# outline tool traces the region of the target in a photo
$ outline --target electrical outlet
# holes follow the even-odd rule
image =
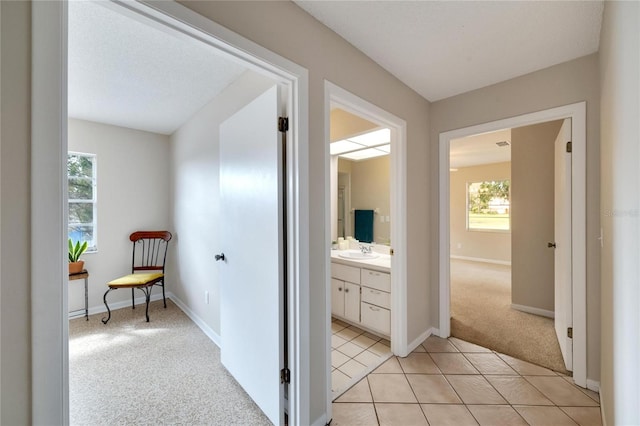
[[[205,304],[209,304],[209,292],[207,291],[205,291]]]

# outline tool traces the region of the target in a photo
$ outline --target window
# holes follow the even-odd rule
[[[500,180],[498,181],[485,181],[468,183],[467,188],[467,230],[493,231],[510,231],[510,180]]]
[[[75,241],[88,242],[88,251],[97,251],[96,229],[97,225],[96,184],[96,156],[91,154],[75,153],[69,153],[67,165],[68,177],[68,237]]]

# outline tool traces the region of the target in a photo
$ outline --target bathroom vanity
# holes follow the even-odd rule
[[[341,257],[346,254],[339,250],[331,250],[331,291],[332,315],[337,318],[379,335],[389,338],[391,323],[391,280],[390,255],[379,254],[373,259],[358,259]]]

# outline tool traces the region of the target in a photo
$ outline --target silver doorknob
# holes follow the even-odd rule
[[[556,248],[556,244],[555,242],[551,243],[553,242],[548,242],[548,248]]]
[[[217,254],[214,256],[216,261],[226,261],[224,253],[219,253],[221,254]]]

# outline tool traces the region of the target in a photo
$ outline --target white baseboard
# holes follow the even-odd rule
[[[312,423],[311,422],[311,426],[327,426],[328,424],[326,414],[324,414],[321,416]]]
[[[551,318],[555,318],[555,312],[533,307],[524,305],[514,304],[512,303],[510,308],[524,312],[546,317]]]
[[[599,391],[600,395],[600,406],[601,420],[602,426],[608,426],[605,415],[604,416],[605,411],[605,407],[604,405],[605,399],[603,395]]]
[[[109,303],[109,307],[111,311],[127,307],[131,308],[131,299],[127,299],[119,302]],[[104,304],[88,308],[88,314],[91,315],[101,313],[106,313],[107,310]],[[76,310],[69,313],[69,319],[73,319],[77,318],[84,317],[84,309],[79,309],[81,310]],[[136,307],[145,304],[145,296],[139,296],[134,299]],[[160,291],[159,293],[153,294],[150,299],[151,302],[159,300],[162,300],[162,294]],[[167,292],[165,297],[170,298],[171,293]]]
[[[211,327],[194,312],[181,300],[178,297],[171,293],[168,297],[190,318],[213,342],[219,349],[221,346],[221,340],[220,335],[215,332]]]
[[[429,328],[429,329],[419,335],[416,339],[409,343],[407,348],[408,352],[405,356],[409,354],[415,350],[419,345],[431,335],[433,334],[434,328]]]
[[[587,384],[587,389],[591,390],[595,392],[600,392],[600,382],[589,379],[587,379],[586,386]]]
[[[451,259],[464,260],[477,262],[493,264],[511,266],[511,262],[509,261],[504,261],[493,259],[480,258],[463,256],[451,255],[450,256]]]

